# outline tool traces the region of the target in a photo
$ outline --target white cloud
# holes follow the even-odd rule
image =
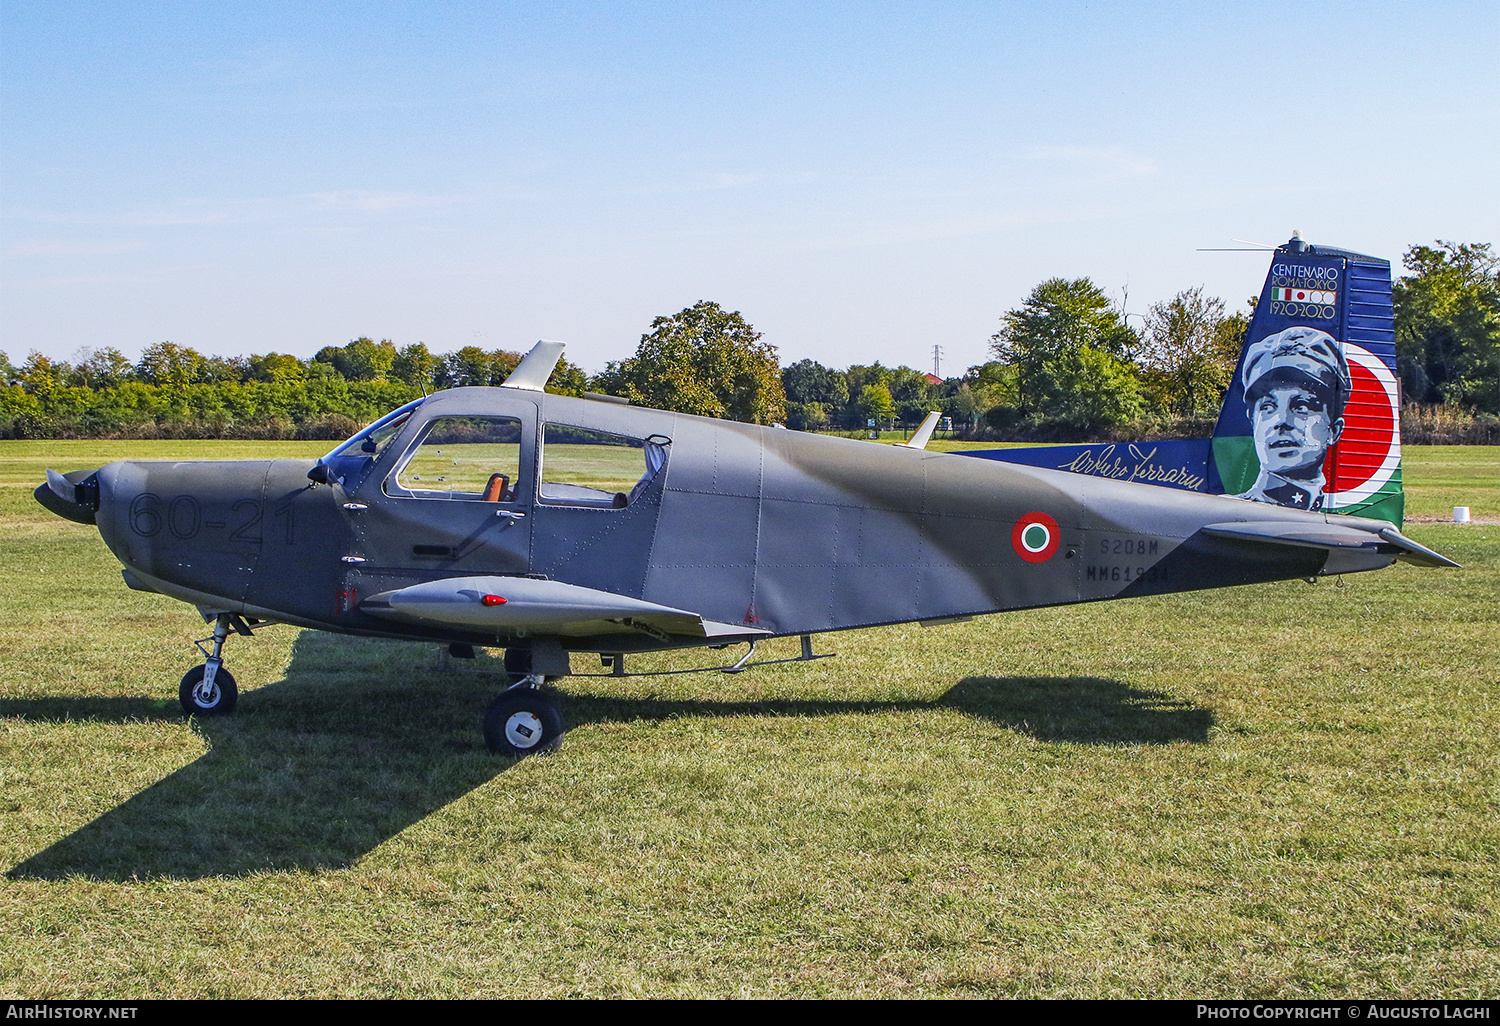
[[[46,275],[15,279],[9,284],[18,289],[40,291],[55,289],[75,290],[80,289],[95,289],[124,286],[144,286],[179,283],[218,268],[215,263],[199,263],[116,273],[76,275]]]
[[[470,202],[469,198],[390,191],[347,189],[280,196],[219,200],[185,199],[160,203],[117,212],[60,212],[41,210],[11,210],[4,215],[10,220],[35,223],[147,228],[187,226],[218,226],[273,222],[291,219],[305,219],[311,214],[376,214]]]
[[[690,188],[699,191],[706,191],[739,188],[755,184],[765,180],[767,176],[757,173],[734,173],[723,172],[705,176]]]
[[[397,210],[430,207],[465,202],[463,198],[412,193],[371,190],[334,190],[308,194],[305,198],[311,203],[311,208],[316,211],[383,212]]]
[[[1157,165],[1149,159],[1117,147],[1045,146],[1031,148],[1020,155],[1021,160],[1052,162],[1070,169],[1077,173],[1090,175],[1098,180],[1109,180],[1153,174],[1158,171]]]
[[[13,244],[4,254],[8,257],[31,258],[58,257],[83,257],[106,256],[138,251],[145,248],[145,244],[137,241],[101,242],[69,242],[50,240],[37,240]]]

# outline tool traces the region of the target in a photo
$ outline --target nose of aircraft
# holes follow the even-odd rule
[[[47,482],[39,486],[33,493],[39,503],[55,514],[78,523],[92,525],[96,523],[95,514],[99,507],[100,497],[97,470],[82,470],[64,474],[47,469]]]

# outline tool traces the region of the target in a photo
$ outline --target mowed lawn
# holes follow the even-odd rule
[[[29,495],[49,465],[64,472],[122,458],[316,456],[327,444],[0,442],[0,864],[0,994],[6,997],[335,996],[994,996],[1497,997],[1500,978],[1500,448],[1409,447],[1405,465],[1410,514],[1433,518],[1466,504],[1487,524],[1408,523],[1409,535],[1465,564],[1457,572],[1398,567],[1309,586],[1302,582],[990,616],[963,625],[850,632],[815,639],[838,658],[765,667],[738,676],[572,677],[563,686],[571,730],[557,756],[511,762],[488,754],[478,733],[480,711],[498,686],[496,654],[444,668],[433,646],[357,641],[279,626],[228,644],[242,699],[233,719],[186,723],[175,693],[206,629],[187,605],[127,590],[96,531],[48,515]],[[631,670],[709,665],[716,653],[633,659]],[[795,640],[762,646],[765,657],[795,655]]]

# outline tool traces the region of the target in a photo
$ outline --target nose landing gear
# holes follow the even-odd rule
[[[186,716],[220,716],[232,713],[237,702],[237,685],[232,675],[223,665],[222,654],[224,643],[230,631],[246,635],[252,634],[249,627],[235,615],[227,612],[218,614],[212,638],[194,642],[206,658],[205,664],[189,670],[182,679],[179,690],[179,699]],[[203,641],[213,640],[212,652],[203,648]]]

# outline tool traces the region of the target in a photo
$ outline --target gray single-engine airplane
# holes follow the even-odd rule
[[[570,652],[596,653],[618,675],[629,652],[750,643],[742,668],[761,639],[801,635],[804,659],[816,633],[907,622],[942,622],[1016,609],[1375,570],[1399,559],[1426,566],[1458,565],[1400,534],[1399,436],[1389,436],[1391,409],[1358,414],[1362,386],[1383,386],[1390,303],[1389,264],[1375,259],[1293,240],[1278,250],[1215,439],[1114,448],[1074,446],[945,454],[633,407],[609,396],[567,397],[543,392],[563,344],[538,342],[502,386],[449,389],[392,411],[317,461],[120,462],[49,478],[34,494],[53,513],[98,527],[130,587],[190,602],[215,626],[205,662],[184,676],[178,694],[188,715],[229,714],[237,701],[236,682],[222,663],[226,637],[275,621],[346,634],[445,643],[458,656],[478,646],[502,647],[513,683],[484,713],[484,737],[492,750],[517,756],[557,748],[564,720],[544,681],[570,674]],[[1340,464],[1339,445],[1362,415],[1372,424]],[[1361,299],[1357,270],[1378,285]]]

